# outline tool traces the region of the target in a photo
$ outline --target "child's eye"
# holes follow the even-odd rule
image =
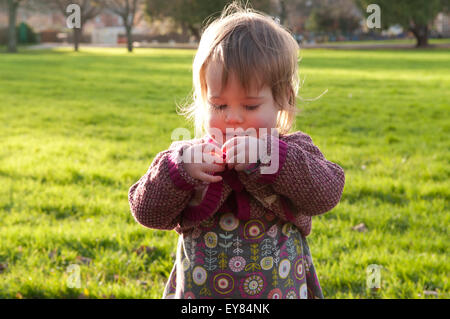
[[[248,110],[254,110],[260,106],[258,105],[247,105],[244,107]]]
[[[224,104],[222,105],[211,104],[212,107],[216,110],[223,110],[225,109],[227,105]]]
[[[210,103],[211,106],[216,110],[222,111],[228,106],[225,104],[219,105]],[[245,108],[250,111],[253,110],[257,109],[260,106],[258,105],[244,105]]]

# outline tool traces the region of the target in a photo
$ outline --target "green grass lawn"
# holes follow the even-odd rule
[[[375,40],[371,40],[349,41],[334,41],[326,42],[326,44],[337,44],[335,45],[343,44],[366,45],[389,44],[395,45],[399,44],[403,44],[405,45],[407,44],[413,46],[417,43],[415,38],[405,38],[403,39],[395,39]],[[430,45],[436,45],[449,44],[450,42],[450,38],[431,38],[428,40]]]
[[[145,173],[156,154],[171,145],[170,134],[175,127],[192,127],[176,113],[176,103],[182,103],[191,91],[191,66],[194,50],[137,49],[131,56],[122,49],[83,49],[77,54],[68,49],[51,51],[22,51],[14,55],[0,54],[0,286],[0,298],[160,298],[172,265],[177,237],[175,232],[150,230],[136,223],[130,213],[127,197],[129,187]],[[306,50],[301,52],[300,73],[303,82],[299,102],[302,113],[297,119],[296,128],[309,134],[328,159],[341,165],[346,173],[346,184],[341,203],[329,213],[313,218],[313,233],[308,237],[318,275],[326,298],[437,298],[423,291],[436,291],[438,298],[449,298],[448,228],[450,223],[449,204],[450,193],[449,172],[450,50],[378,50],[374,51]],[[366,288],[367,268],[370,264],[381,265],[381,289],[374,294]],[[70,264],[79,265],[81,288],[69,288],[67,282],[75,275],[67,270]],[[366,224],[367,232],[351,230],[358,223]],[[327,93],[315,101],[308,101],[328,89]]]

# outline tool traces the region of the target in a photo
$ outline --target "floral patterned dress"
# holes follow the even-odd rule
[[[215,298],[230,298],[237,299],[246,298],[293,299],[324,298],[315,270],[306,238],[301,235],[300,231],[289,222],[283,222],[268,210],[264,216],[258,219],[238,220],[227,201],[215,215],[203,222],[190,233],[180,235],[177,252],[176,262],[166,285],[163,298]]]

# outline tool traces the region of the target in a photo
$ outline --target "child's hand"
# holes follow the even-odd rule
[[[246,135],[247,136],[237,136],[230,139],[222,145],[222,150],[226,155],[226,162],[229,169],[233,169],[233,168],[237,171],[241,171],[247,169],[252,163],[256,163],[258,160],[258,153],[259,147],[262,147],[264,145],[262,140],[255,137]]]
[[[224,171],[226,164],[224,162],[221,149],[212,143],[198,143],[200,144],[195,144],[185,149],[183,153],[183,164],[186,171],[190,176],[199,180],[209,183],[214,183],[222,180],[222,176],[214,176],[210,173]]]

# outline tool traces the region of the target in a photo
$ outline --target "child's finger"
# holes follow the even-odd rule
[[[245,162],[240,162],[238,161],[236,156],[230,158],[228,163],[227,164],[229,169],[234,169],[237,171],[241,171],[246,169],[250,164]]]
[[[210,153],[221,154],[223,153],[221,148],[216,145],[212,143],[203,143],[202,145],[203,149],[202,147],[203,152]]]
[[[224,158],[218,154],[210,153],[203,153],[203,162],[206,163],[211,164],[215,163],[220,164],[220,165],[224,163]]]
[[[219,163],[223,163],[224,159],[224,158],[222,150],[218,147],[214,145],[210,144],[209,146],[205,146],[203,152],[204,161],[210,163],[215,163],[213,162]]]
[[[202,165],[201,170],[203,172],[220,172],[225,170],[225,165],[214,164],[212,163],[210,164],[206,163]]]
[[[200,172],[198,178],[203,181],[210,183],[213,183],[218,182],[222,180],[222,176],[218,175],[216,176],[212,175],[202,172]]]

